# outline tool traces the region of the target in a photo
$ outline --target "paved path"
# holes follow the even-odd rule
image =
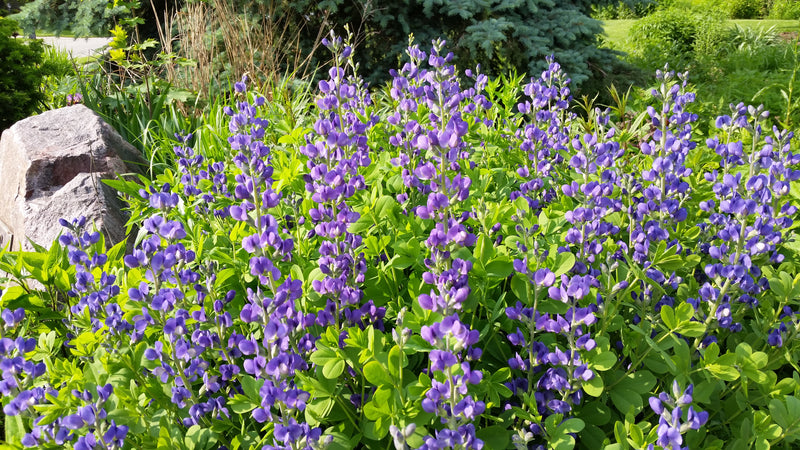
[[[73,58],[87,57],[100,52],[111,40],[111,38],[78,38],[56,37],[49,36],[47,37],[41,37],[45,44],[53,46],[62,49],[71,54]]]

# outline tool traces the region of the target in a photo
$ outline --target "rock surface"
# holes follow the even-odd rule
[[[124,174],[142,173],[147,164],[137,149],[123,140],[119,134],[91,110],[80,104],[51,111],[22,120],[3,132],[0,142],[0,245],[4,248],[11,244],[11,250],[33,250],[28,239],[48,248],[62,231],[59,220],[84,216],[104,233],[108,246],[124,239],[126,218],[116,192],[100,181]]]

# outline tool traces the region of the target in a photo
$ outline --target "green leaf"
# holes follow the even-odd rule
[[[91,356],[99,343],[97,335],[88,329],[82,333],[69,343],[75,347],[70,349],[71,353],[76,356],[81,357]]]
[[[224,285],[227,280],[237,275],[237,271],[232,268],[226,268],[219,271],[216,275],[217,275],[214,283],[214,288],[219,288]]]
[[[635,372],[627,375],[624,379],[620,381],[618,385],[626,387],[642,395],[649,393],[652,388],[656,385],[657,379],[649,370],[638,370]]]
[[[317,343],[317,350],[311,354],[310,358],[311,362],[318,365],[322,365],[326,364],[330,360],[337,359],[339,358],[336,352],[320,343]]]
[[[614,435],[618,445],[620,449],[625,450],[629,448],[628,440],[627,438],[628,434],[624,423],[620,421],[616,421],[614,427]]]
[[[401,351],[399,346],[395,345],[389,351],[387,359],[389,374],[394,377],[399,377],[400,373],[400,370],[408,365],[408,359],[405,354]]]
[[[709,364],[703,367],[707,370],[714,376],[719,379],[726,381],[734,381],[738,379],[740,375],[740,371],[735,368],[730,366],[717,364]]]
[[[374,422],[367,422],[363,424],[362,429],[366,438],[373,440],[381,440],[388,434],[391,424],[390,418],[382,416],[377,418]]]
[[[706,348],[703,352],[703,357],[704,361],[708,363],[712,363],[718,359],[720,349],[716,342],[711,342]]]
[[[749,360],[752,353],[752,347],[748,343],[744,342],[740,342],[737,346],[735,350],[735,354],[742,360]]]
[[[743,364],[741,368],[741,372],[742,376],[749,379],[754,381],[760,385],[764,385],[768,383],[769,379],[767,375],[763,372],[754,368],[752,364]]]
[[[305,374],[302,372],[297,372],[296,376],[301,383],[300,383],[303,388],[311,393],[313,397],[320,398],[326,398],[335,396],[337,393],[337,379],[328,379],[322,375],[322,367],[317,365],[313,373]]]
[[[374,399],[367,403],[364,407],[364,414],[366,418],[373,421],[377,419],[391,414],[391,410],[386,402],[381,402]]]
[[[344,360],[340,359],[332,359],[324,364],[322,371],[323,374],[326,378],[331,379],[338,378],[344,371],[346,365]]]
[[[333,439],[326,448],[329,450],[350,450],[357,447],[361,439],[361,434],[356,434],[355,436],[335,431],[329,431],[334,429],[330,427],[325,433],[326,436],[331,436]]]
[[[680,324],[676,329],[675,327],[675,332],[687,337],[694,338],[699,337],[704,335],[706,331],[706,326],[704,323],[693,321],[685,321]]]
[[[262,398],[260,390],[263,385],[265,381],[264,379],[256,379],[249,375],[243,375],[241,378],[241,384],[245,395],[252,401],[259,404]]]
[[[567,434],[559,434],[550,441],[549,445],[551,449],[558,450],[572,450],[575,445],[575,439],[571,436]]]
[[[527,291],[529,283],[528,278],[521,274],[517,274],[511,278],[511,289],[515,296],[524,304],[528,304],[529,301]]]
[[[584,429],[585,425],[584,421],[580,419],[576,418],[571,418],[563,422],[559,427],[559,429],[566,433],[578,433]]]
[[[139,198],[139,190],[144,187],[136,182],[119,179],[102,179],[101,182],[107,185],[117,191],[123,193],[127,194],[135,198]]]
[[[631,424],[630,429],[630,435],[632,442],[633,440],[634,447],[639,448],[645,448],[645,438],[643,433],[640,427],[636,424]]]
[[[648,370],[639,370],[625,376],[614,385],[610,392],[610,397],[614,405],[622,414],[626,414],[632,410],[634,413],[638,413],[643,408],[643,401],[642,396],[649,393],[655,385],[657,381],[656,377]]]
[[[494,426],[483,427],[479,428],[476,432],[477,437],[483,441],[486,449],[504,449],[508,448],[511,437],[511,431],[507,429],[507,427],[499,425],[492,425]]]
[[[691,254],[684,257],[684,261],[682,267],[686,269],[689,269],[694,267],[698,265],[702,260],[700,256],[695,254]]]
[[[163,417],[160,423],[158,437],[157,446],[157,450],[174,450],[175,444],[174,446],[172,435],[172,431],[171,426],[170,428]]]
[[[654,261],[652,265],[657,267],[663,272],[668,274],[675,271],[685,267],[685,263],[682,257],[679,255],[674,254],[675,248],[676,247],[672,246],[669,251],[673,254],[668,254],[661,257],[659,261]]]
[[[787,296],[789,290],[786,285],[784,281],[787,277],[791,279],[789,274],[782,271],[777,276],[769,278],[769,285],[771,293],[779,299],[785,299]]]
[[[254,403],[247,397],[241,394],[236,394],[228,400],[227,405],[234,413],[239,414],[244,414],[249,412],[258,407],[259,405]]]
[[[595,349],[586,357],[587,364],[593,371],[607,371],[614,367],[618,360],[618,357],[615,352],[609,351],[603,351]]]
[[[365,215],[360,217],[357,221],[351,224],[348,228],[348,232],[355,234],[364,234],[374,224],[372,219],[370,215]]]
[[[25,436],[26,432],[23,421],[21,415],[11,416],[5,415],[5,440],[8,442],[17,442]]]
[[[673,349],[673,355],[671,359],[682,373],[686,373],[690,372],[690,367],[691,359],[689,346],[685,340],[673,335],[670,337],[674,340]]]
[[[387,385],[393,385],[394,382],[391,376],[383,365],[377,361],[370,361],[363,367],[363,373],[366,379],[374,386]]]
[[[307,406],[305,412],[306,420],[312,423],[317,424],[325,420],[331,412],[335,403],[334,399],[330,398],[318,398],[311,401]]]
[[[513,271],[513,263],[507,260],[501,260],[497,259],[490,262],[486,267],[486,271],[489,278],[503,279],[509,276]]]
[[[402,270],[407,268],[411,266],[415,261],[415,260],[410,257],[402,255],[396,254],[388,263],[389,267]]]
[[[625,414],[632,410],[636,414],[643,408],[643,403],[641,395],[631,389],[615,386],[613,390],[610,393],[610,397],[614,405],[620,413]]]
[[[128,242],[124,240],[115,245],[110,249],[106,253],[108,260],[106,266],[109,267],[113,263],[119,260],[124,256]]]
[[[382,195],[377,201],[375,205],[375,212],[378,217],[386,217],[394,213],[398,206],[398,203],[394,196],[387,195]]]
[[[675,317],[678,323],[690,321],[694,315],[695,311],[691,304],[687,303],[681,303],[675,310]]]
[[[768,406],[771,417],[777,425],[781,427],[787,435],[800,435],[800,400],[793,396],[787,396],[784,398],[785,402],[778,399],[771,400]],[[792,440],[796,439],[796,436]]]
[[[767,354],[763,352],[758,351],[751,354],[749,359],[757,369],[762,369],[768,364],[769,358]]]
[[[599,397],[603,393],[604,387],[604,383],[602,378],[599,374],[595,374],[595,376],[590,380],[582,383],[581,387],[587,395],[594,397]]]
[[[188,450],[204,450],[212,447],[217,442],[217,438],[213,432],[208,428],[204,428],[199,425],[192,425],[187,431],[184,440]]]
[[[61,253],[61,245],[51,245],[50,249],[47,252],[46,260],[43,269],[47,271],[55,266],[58,260]]]
[[[487,266],[494,255],[495,251],[490,238],[484,234],[480,234],[477,238],[474,250],[473,255],[476,260],[476,262],[483,266]]]
[[[424,352],[430,352],[432,349],[431,344],[424,340],[421,336],[417,335],[412,335],[409,339],[404,346],[404,351],[406,354]]]
[[[587,424],[599,426],[603,426],[610,422],[612,416],[611,413],[611,409],[606,405],[601,402],[595,401],[589,401],[581,406],[581,416]]]
[[[234,437],[231,442],[233,449],[250,449],[256,447],[260,440],[258,433],[250,431]]]
[[[491,381],[497,383],[502,383],[508,380],[511,376],[511,369],[508,367],[504,367],[492,373],[490,377]]]
[[[794,396],[787,396],[784,398],[787,407],[787,411],[793,422],[800,420],[800,400]]]
[[[661,309],[660,314],[662,321],[668,330],[674,330],[677,326],[678,323],[676,319],[674,309],[668,305],[664,305]]]
[[[558,277],[566,273],[573,268],[576,260],[575,255],[570,252],[563,252],[557,254],[554,265],[555,269],[553,271],[556,277]]]

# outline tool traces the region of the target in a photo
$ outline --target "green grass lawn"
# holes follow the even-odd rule
[[[626,19],[624,20],[609,20],[603,21],[604,34],[603,35],[606,40],[609,47],[620,50],[625,48],[628,37],[629,30],[636,21],[635,19]],[[737,24],[743,27],[759,28],[757,27],[768,28],[774,26],[778,32],[800,32],[800,21],[792,20],[777,20],[766,19],[762,20],[728,20],[731,27]]]
[[[636,19],[622,19],[620,20],[608,20],[602,21],[604,31],[603,36],[606,40],[609,47],[617,49],[623,48],[628,37],[629,30],[636,21]]]

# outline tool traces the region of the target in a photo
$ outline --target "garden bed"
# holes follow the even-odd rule
[[[226,147],[203,146],[190,135],[177,134],[165,171],[151,179],[108,182],[129,200],[134,251],[126,253],[124,242],[110,249],[84,219],[64,218],[64,233],[49,251],[0,253],[0,267],[19,284],[2,291],[2,385],[6,439],[11,447],[179,449],[310,448],[557,448],[790,448],[800,436],[798,341],[799,256],[795,245],[800,163],[792,133],[775,126],[761,108],[738,104],[718,118],[697,117],[694,97],[682,74],[660,71],[646,110],[573,108],[568,76],[554,60],[540,77],[495,79],[456,71],[442,41],[425,50],[415,46],[385,92],[369,91],[353,71],[352,48],[334,37],[325,43],[335,60],[298,121],[242,81],[235,83],[229,106],[218,105],[228,124],[215,130]],[[712,120],[713,128],[705,137],[694,133],[699,120]],[[29,277],[48,287],[42,292],[25,289]]]

